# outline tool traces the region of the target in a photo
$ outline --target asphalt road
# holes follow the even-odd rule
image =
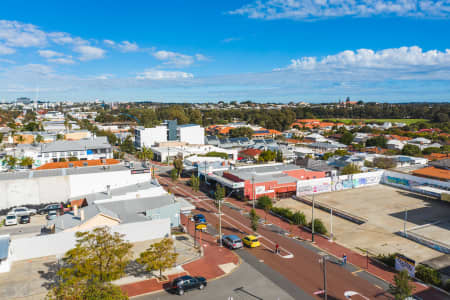
[[[36,234],[40,233],[42,225],[22,224],[18,225],[8,226],[4,226],[0,227],[0,235],[8,234],[12,235],[16,235],[27,234],[36,233]]]
[[[303,299],[308,300],[312,298],[306,294],[296,286],[285,280],[283,276],[269,268],[263,263],[250,256],[243,251],[237,251],[243,257],[243,261],[239,268],[228,276],[209,282],[207,287],[203,291],[197,290],[188,291],[183,297],[169,293],[165,291],[160,293],[137,297],[133,299],[145,300],[150,299],[156,300],[183,299],[203,299],[208,300],[212,299],[223,300],[280,300]],[[280,281],[282,285],[279,285]]]

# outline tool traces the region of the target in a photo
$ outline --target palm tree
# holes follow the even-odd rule
[[[41,135],[37,135],[35,140],[37,143],[41,143],[43,140],[43,136]]]
[[[9,169],[14,169],[17,163],[17,158],[13,156],[7,156],[6,161],[7,166],[8,164]]]
[[[24,135],[19,135],[17,139],[18,143],[20,143],[20,144],[24,142],[25,140],[23,136]]]
[[[137,153],[137,157],[141,160],[147,161],[148,160],[152,160],[153,158],[153,153],[151,149],[147,147],[144,146],[141,150],[141,151]]]

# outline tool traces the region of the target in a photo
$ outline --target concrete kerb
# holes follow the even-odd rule
[[[225,277],[234,273],[237,268],[242,264],[242,260],[236,253],[232,252],[232,254],[236,256],[238,259],[238,264],[228,273],[224,273],[224,274],[214,278],[208,280],[209,282],[217,280]],[[164,291],[164,287],[163,289],[153,291],[134,296],[129,297],[130,299],[153,294],[159,293],[163,291]],[[178,274],[180,274],[185,273],[190,275],[190,273],[189,272],[185,270],[184,272]]]

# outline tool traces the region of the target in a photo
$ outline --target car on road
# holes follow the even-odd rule
[[[196,223],[195,226],[196,230],[200,230],[205,231],[207,228],[207,223]]]
[[[207,280],[203,277],[195,277],[189,276],[185,276],[179,277],[173,280],[172,284],[172,288],[174,292],[175,292],[179,295],[183,295],[185,291],[188,291],[194,289],[198,289],[202,290],[207,284]]]
[[[252,248],[260,246],[260,243],[257,237],[253,235],[249,235],[243,238],[243,244],[248,247]]]
[[[13,213],[9,213],[6,215],[5,222],[5,226],[8,226],[17,225],[17,216]]]
[[[47,205],[43,208],[38,210],[38,214],[46,214],[51,211],[55,211],[60,209],[61,208],[61,204],[49,204],[51,205]]]
[[[222,238],[222,244],[227,247],[231,249],[238,249],[243,247],[243,243],[241,239],[238,236],[234,235],[224,235]]]
[[[34,209],[29,209],[26,207],[16,207],[12,209],[11,209],[10,213],[14,213],[17,217],[19,217],[27,215],[32,215],[36,214],[36,210]]]
[[[51,210],[53,211],[49,211],[46,217],[48,221],[49,220],[52,220],[56,219],[57,215],[57,214],[56,210]]]
[[[193,218],[196,224],[197,223],[206,223],[206,219],[204,215],[202,214],[197,214],[193,216]]]
[[[20,216],[19,219],[19,223],[21,224],[25,224],[30,223],[31,217],[28,215],[23,215],[25,216]]]

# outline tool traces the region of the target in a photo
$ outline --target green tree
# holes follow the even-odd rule
[[[17,138],[18,143],[20,143],[20,144],[24,142],[25,142],[25,137],[24,139],[23,135],[19,135]]]
[[[63,134],[59,134],[59,132],[56,137],[57,140],[63,140],[64,139],[64,135]]]
[[[124,275],[126,265],[130,262],[132,245],[128,242],[124,240],[124,235],[116,232],[112,233],[108,227],[99,227],[89,231],[76,233],[77,240],[75,248],[68,251],[63,258],[64,266],[60,269],[59,274],[63,281],[76,279],[79,280],[86,280],[97,281],[101,283],[108,282],[118,279]]]
[[[433,153],[437,153],[441,152],[441,148],[437,147],[427,147],[429,148],[425,148],[422,152],[424,155],[428,155]]]
[[[175,168],[171,170],[170,175],[172,181],[175,182],[178,180],[178,173],[176,169]]]
[[[352,163],[350,163],[343,168],[341,172],[341,175],[345,175],[352,174],[360,173],[361,171],[359,166]]]
[[[192,175],[190,180],[190,184],[192,188],[194,191],[198,191],[199,189],[200,184],[199,179],[198,177],[193,174]]]
[[[178,179],[181,175],[183,168],[183,162],[181,158],[176,158],[173,162],[174,169],[175,169],[177,173],[177,174]]]
[[[393,159],[385,157],[375,157],[373,161],[373,166],[378,167],[376,168],[387,169],[393,168],[397,165],[396,163]]]
[[[421,151],[419,147],[415,145],[410,144],[406,144],[403,148],[402,150],[402,154],[405,155],[412,156],[416,156],[421,154]]]
[[[283,154],[281,150],[280,150],[276,152],[276,162],[283,162]]]
[[[217,183],[215,192],[214,194],[216,202],[217,203],[223,200],[225,196],[225,188],[223,187],[219,184],[218,185]]]
[[[124,152],[131,154],[134,154],[136,150],[132,140],[131,141],[131,136],[129,136],[121,143],[120,148],[121,151]]]
[[[12,156],[7,156],[6,159],[6,164],[9,168],[10,169],[14,169],[17,164],[18,160],[16,157]]]
[[[143,146],[145,147],[142,147],[141,151],[140,151],[137,153],[137,157],[141,160],[147,161],[148,160],[152,160],[154,155],[151,149],[147,147]]]
[[[80,160],[76,157],[74,157],[72,156],[68,158],[68,161],[73,162],[71,161],[76,161]]]
[[[267,207],[269,209],[272,208],[272,199],[269,197],[265,195],[258,198],[257,203],[257,207],[262,209],[266,210]]]
[[[165,238],[159,242],[153,244],[145,251],[141,253],[137,261],[146,267],[147,271],[159,270],[160,278],[162,278],[162,272],[168,268],[172,267],[176,262],[177,256],[178,258],[178,253],[174,253],[173,244],[173,240],[169,238]]]
[[[237,128],[231,129],[229,133],[230,137],[246,137],[250,139],[253,136],[254,132],[250,127],[239,127]]]
[[[333,152],[327,152],[323,154],[322,159],[326,161],[331,157],[335,155],[334,154]]]
[[[377,147],[386,148],[387,139],[383,136],[381,135],[367,140],[366,142],[366,146],[369,147],[373,146]]]
[[[31,168],[34,162],[34,160],[30,157],[23,157],[20,162],[20,164],[22,167],[26,167]]]
[[[344,144],[349,145],[353,142],[354,136],[351,132],[347,131],[346,131],[339,140],[339,142],[340,142]]]
[[[249,215],[250,217],[252,231],[257,232],[258,227],[259,223],[258,222],[260,218],[256,213],[256,211],[252,208]]]
[[[73,281],[67,280],[69,281],[62,281],[60,282],[50,290],[46,297],[47,300],[95,300],[99,299],[116,300],[127,300],[128,298],[121,290],[119,286],[114,285],[110,283],[101,283],[97,281],[81,280],[77,280]]]
[[[441,284],[441,278],[440,273],[436,270],[430,267],[424,266],[426,265],[419,264],[416,268],[415,272],[415,276],[425,282],[431,284],[438,286]]]
[[[36,142],[39,143],[43,142],[43,140],[44,140],[42,135],[38,134],[35,139]]]
[[[406,270],[402,270],[394,276],[394,283],[390,288],[390,293],[394,296],[396,300],[403,300],[411,296],[414,288],[414,286],[409,284],[409,276],[407,271]]]
[[[274,151],[268,150],[263,150],[259,156],[258,160],[262,162],[267,162],[274,161],[276,157],[276,153]]]

